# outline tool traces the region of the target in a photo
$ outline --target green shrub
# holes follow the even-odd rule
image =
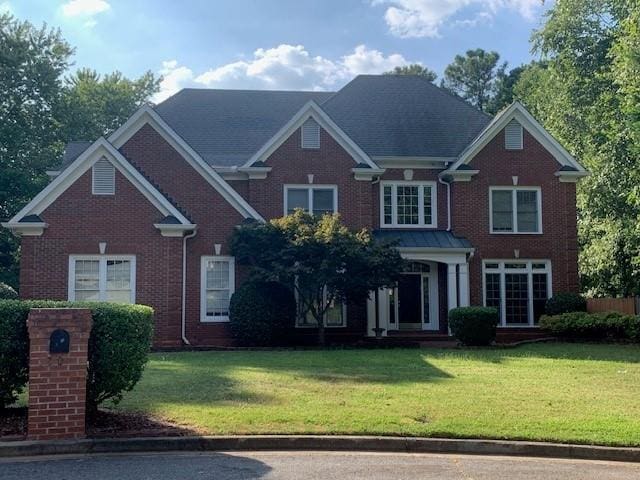
[[[640,319],[635,316],[614,312],[591,313],[581,312],[571,312],[553,316],[542,316],[540,320],[540,327],[545,329],[559,337],[578,339],[601,340],[625,340],[640,341]]]
[[[471,306],[473,307],[461,307],[453,309],[449,312],[449,326],[453,335],[465,345],[489,345],[496,339],[496,330],[499,319],[497,309],[488,307]]]
[[[9,285],[2,282],[0,282],[0,299],[16,299],[18,298],[18,294],[14,288]]]
[[[585,298],[576,293],[567,292],[555,294],[547,300],[545,307],[545,315],[558,315],[573,312],[586,312],[587,307]]]
[[[74,302],[0,300],[0,341],[0,407],[12,404],[28,380],[28,336],[26,321],[31,308],[89,308],[92,312],[93,323],[88,347],[87,406],[91,413],[104,401],[111,400],[117,403],[121,399],[124,392],[131,390],[140,378],[150,350],[153,331],[153,310],[149,307],[138,305],[125,305],[106,303],[96,303]]]
[[[294,326],[296,309],[294,296],[292,291],[284,285],[274,282],[257,282],[251,281],[243,284],[232,296],[230,304],[230,324],[233,335],[240,344],[248,346],[271,346],[286,343],[288,329]]]

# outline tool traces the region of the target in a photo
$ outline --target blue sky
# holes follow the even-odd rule
[[[551,4],[540,0],[237,0],[230,1],[156,0],[0,0],[0,9],[39,25],[43,22],[61,29],[63,35],[76,49],[74,60],[76,67],[90,67],[102,72],[119,70],[132,78],[148,70],[165,75],[162,90],[155,100],[161,100],[183,87],[287,89],[338,89],[358,73],[378,73],[406,63],[421,63],[440,74],[456,54],[478,47],[497,51],[513,67],[531,59],[529,40],[532,30],[541,24],[543,11]]]

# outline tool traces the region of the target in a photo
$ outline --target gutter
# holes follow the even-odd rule
[[[182,267],[182,288],[181,323],[181,337],[183,342],[187,345],[191,345],[189,341],[186,337],[186,279],[187,273],[186,264],[187,252],[186,247],[188,239],[195,237],[197,232],[195,230],[188,234],[183,237]]]
[[[451,182],[449,182],[445,181],[439,174],[438,178],[438,182],[442,184],[447,186],[447,231],[451,232],[451,191],[450,186]]]

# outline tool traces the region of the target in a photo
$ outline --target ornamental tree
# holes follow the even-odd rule
[[[352,232],[342,223],[338,214],[319,216],[313,216],[301,210],[296,210],[293,214],[264,223],[252,222],[241,225],[234,232],[231,239],[231,250],[239,265],[249,265],[251,277],[264,281],[276,281],[291,286],[297,296],[298,310],[300,316],[312,315],[318,327],[318,343],[323,345],[325,341],[325,315],[334,302],[364,302],[374,290],[395,285],[403,267],[403,261],[393,244],[376,242],[367,230]]]

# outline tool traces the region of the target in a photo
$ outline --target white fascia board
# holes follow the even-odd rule
[[[20,224],[19,220],[25,216],[32,214],[39,215],[48,207],[70,186],[87,171],[102,157],[108,158],[117,169],[164,215],[171,215],[178,219],[183,225],[191,223],[152,185],[103,137],[97,140],[75,160],[58,176],[50,183],[7,223],[12,224]]]
[[[160,231],[162,236],[167,237],[183,237],[186,232],[190,231],[194,231],[198,228],[196,224],[184,224],[186,225],[178,224],[166,224],[158,223],[153,226]]]
[[[200,155],[161,118],[159,114],[149,106],[143,106],[135,113],[118,129],[109,137],[109,141],[118,149],[123,145],[143,126],[148,123],[159,134],[178,152],[182,155],[189,164],[245,218],[253,218],[260,221],[265,221],[256,210],[224,180],[220,174],[212,167],[204,161]]]
[[[5,228],[9,229],[13,233],[17,235],[24,236],[41,236],[44,232],[44,231],[48,226],[48,224],[44,222],[2,222],[0,225]]]
[[[458,157],[407,157],[385,156],[373,156],[372,159],[380,168],[404,168],[427,169],[442,169],[457,161]]]
[[[279,147],[310,117],[312,118],[340,144],[352,157],[356,163],[364,163],[368,165],[372,168],[379,168],[371,159],[321,108],[318,104],[313,101],[309,101],[270,139],[242,166],[249,167],[254,163],[258,161],[264,161]]]
[[[351,170],[354,174],[355,180],[364,181],[368,181],[373,180],[374,177],[382,175],[387,170],[382,168],[352,168]]]
[[[558,171],[553,174],[558,178],[560,182],[565,183],[576,183],[582,178],[589,176],[589,172],[583,171],[585,172],[575,171]]]
[[[520,102],[516,101],[497,115],[472,143],[463,151],[459,158],[446,172],[451,174],[459,166],[463,164],[467,164],[514,118],[542,145],[547,149],[562,166],[570,166],[575,168],[580,172],[586,172],[583,166],[578,163],[560,144],[550,133],[545,130],[542,126],[524,107]]]

